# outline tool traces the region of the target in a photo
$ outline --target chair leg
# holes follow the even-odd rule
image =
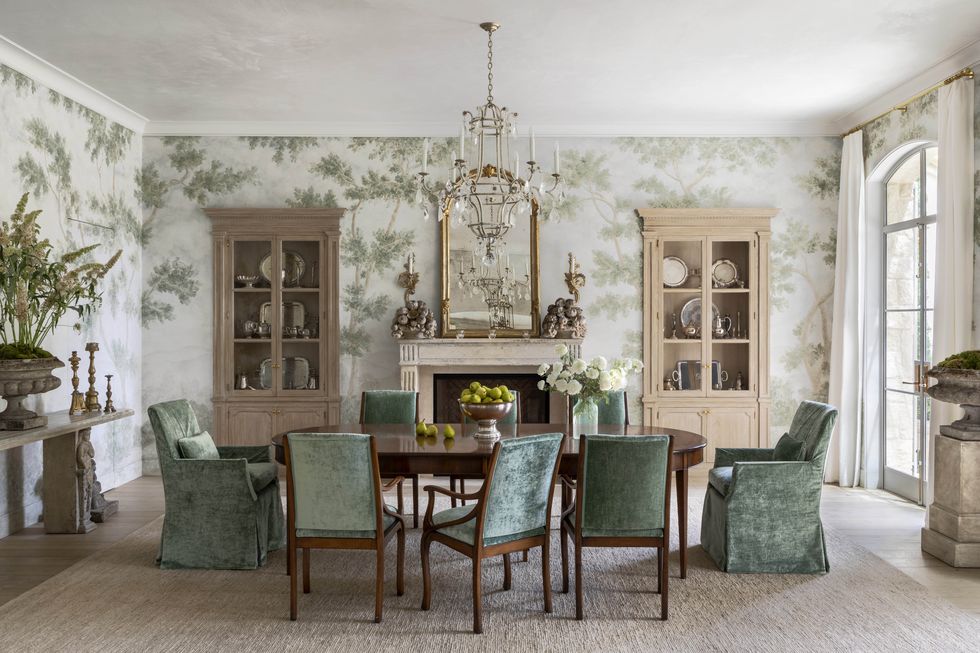
[[[482,633],[482,617],[481,564],[482,560],[478,554],[473,560],[473,632],[477,634]]]
[[[661,620],[667,621],[668,615],[668,588],[669,584],[668,563],[669,554],[665,544],[660,550],[660,557],[662,558],[661,569],[662,578],[661,605]]]
[[[429,552],[431,543],[431,539],[428,533],[424,533],[421,539],[420,547],[423,582],[423,593],[421,610],[429,610],[431,599],[431,582],[430,573]]]
[[[450,492],[456,492],[456,477],[451,475],[450,478]],[[455,497],[451,497],[450,501],[452,509],[453,508],[457,507],[457,500]]]
[[[292,554],[288,559],[288,572],[290,579],[290,619],[293,621],[297,620],[298,614],[298,589],[295,546],[291,537],[289,544]]]
[[[576,605],[576,620],[584,620],[583,597],[583,589],[582,585],[583,581],[582,550],[581,544],[577,540],[575,543],[575,583]]]
[[[663,589],[663,584],[662,561],[662,550],[659,546],[657,549],[657,593],[662,595]]]
[[[311,549],[307,548],[303,548],[303,591],[305,595],[311,592],[310,579]]]
[[[403,484],[399,484],[397,487],[397,507],[398,513],[404,515],[404,505]]]
[[[465,485],[465,481],[464,477],[459,479],[460,489],[460,493],[465,494],[466,492]],[[459,501],[461,506],[465,506],[467,501],[461,498]]]
[[[287,558],[286,573],[287,577],[290,573],[290,567],[291,561],[294,555],[295,555],[295,551],[293,547],[289,545],[288,540],[287,536]]]
[[[568,550],[568,533],[563,520],[560,529],[560,546],[562,577],[562,593],[568,594],[569,588]]]
[[[377,566],[376,567],[376,586],[375,623],[381,623],[382,619],[383,596],[384,576],[384,545],[383,540],[378,546],[376,553]]]
[[[404,595],[404,568],[405,544],[406,536],[403,522],[397,528],[397,561],[396,592],[398,596]]]
[[[528,562],[529,560],[529,550],[525,549],[523,552],[523,562]]]
[[[552,593],[550,573],[550,536],[546,536],[542,546],[542,573],[544,596],[544,609],[545,613],[552,613]]]
[[[420,509],[419,492],[419,476],[415,475],[412,482],[413,488],[413,528],[418,530],[419,524],[419,513]]]
[[[510,590],[512,585],[511,568],[511,562],[509,553],[503,554],[504,571],[503,590]]]

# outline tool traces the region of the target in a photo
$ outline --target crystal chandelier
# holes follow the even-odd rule
[[[533,130],[528,135],[530,156],[526,164],[526,177],[520,177],[520,157],[516,148],[518,114],[493,103],[493,34],[499,27],[499,23],[485,22],[479,26],[488,33],[488,90],[486,103],[472,112],[464,110],[458,149],[453,154],[448,179],[442,184],[429,184],[427,167],[429,150],[427,140],[423,142],[422,169],[416,176],[418,184],[416,199],[421,206],[424,218],[428,219],[432,200],[436,202],[438,220],[448,219],[472,232],[477,242],[475,253],[488,268],[496,265],[505,237],[516,221],[531,212],[535,213],[546,195],[550,200],[549,218],[564,197],[560,166],[559,148],[556,142],[554,153],[554,170],[548,183],[544,177],[537,183],[533,180],[541,168],[535,160],[535,142]],[[468,161],[466,155],[468,139],[473,149],[472,160]]]
[[[457,277],[457,286],[463,293],[475,297],[480,297],[487,306],[489,319],[489,328],[513,328],[513,303],[519,300],[526,301],[530,300],[530,275],[529,264],[526,260],[523,277],[518,278],[511,265],[510,256],[506,253],[497,255],[496,270],[487,265],[478,265],[474,254],[468,271],[464,269],[464,264],[460,262]]]

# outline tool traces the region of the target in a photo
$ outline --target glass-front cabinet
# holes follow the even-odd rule
[[[261,444],[282,430],[339,421],[338,255],[340,209],[210,209],[215,247],[215,375],[214,392],[216,437],[225,444]]]
[[[708,456],[712,457],[715,446],[759,446],[768,442],[768,388],[768,348],[765,323],[760,323],[760,316],[768,316],[768,261],[769,221],[776,211],[767,209],[648,209],[637,211],[644,223],[644,355],[646,366],[644,384],[644,424],[698,431],[709,438]]]

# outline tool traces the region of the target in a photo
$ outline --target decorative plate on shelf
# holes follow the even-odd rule
[[[685,283],[688,277],[688,269],[686,263],[680,258],[673,256],[668,256],[663,258],[663,272],[662,276],[664,286],[669,287],[680,287]]]
[[[310,373],[309,360],[303,357],[284,357],[282,360],[283,390],[300,389],[305,389],[309,381]],[[259,385],[261,389],[272,389],[273,384],[271,359],[267,358],[261,362],[259,370]]]
[[[300,254],[294,251],[287,250],[282,253],[283,258],[282,265],[282,282],[285,287],[293,287],[297,286],[306,269],[306,262]],[[272,258],[270,252],[260,261],[259,268],[260,275],[268,282],[272,283]]]
[[[726,288],[735,286],[739,280],[739,273],[738,268],[734,262],[729,259],[717,259],[712,266],[712,280],[715,287]]]
[[[702,327],[702,305],[701,298],[694,298],[685,303],[681,310],[680,319],[682,327],[693,325],[698,327]],[[712,304],[712,324],[719,315],[719,311],[716,305]]]

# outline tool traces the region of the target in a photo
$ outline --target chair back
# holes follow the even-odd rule
[[[790,436],[796,440],[804,442],[805,448],[804,459],[813,463],[820,468],[822,474],[825,466],[826,454],[838,413],[837,409],[827,404],[813,401],[803,401],[796,412],[789,431]]]
[[[494,446],[494,452],[485,482],[487,489],[479,508],[476,536],[484,539],[502,537],[544,528],[547,524],[551,513],[551,503],[564,436],[561,432],[503,440]]]
[[[600,399],[597,403],[598,413],[598,424],[623,425],[629,425],[628,404],[628,399],[626,390],[612,391],[605,393],[608,401]]]
[[[299,536],[312,531],[346,531],[350,536],[373,537],[377,531],[380,506],[380,479],[373,436],[360,434],[328,433],[290,433],[283,438],[289,479],[290,527],[295,528]]]
[[[581,435],[579,449],[579,467],[576,494],[578,532],[587,536],[591,533],[628,536],[631,531],[639,532],[663,529],[667,533],[670,511],[670,465],[673,449],[673,437],[664,435],[630,436],[608,435]]]
[[[418,420],[418,393],[413,391],[387,390],[362,391],[361,401],[360,424],[415,424]]]
[[[509,391],[514,395],[514,405],[511,411],[503,418],[497,421],[497,425],[513,425],[523,423],[520,414],[521,409],[520,392],[516,390]],[[463,413],[463,424],[469,424],[475,421]]]
[[[197,418],[189,402],[185,398],[151,405],[147,410],[154,433],[157,453],[162,475],[166,476],[173,462],[182,457],[178,447],[178,440],[196,435],[201,432]]]

